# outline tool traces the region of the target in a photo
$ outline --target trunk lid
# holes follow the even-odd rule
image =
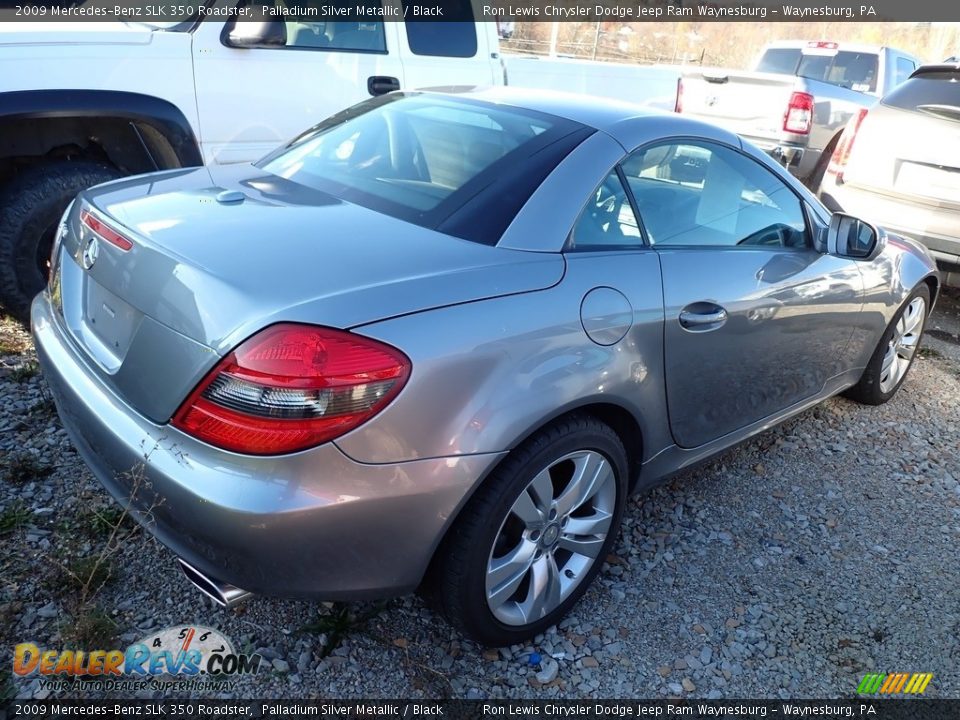
[[[138,410],[155,421],[166,421],[189,391],[217,359],[262,327],[281,321],[305,322],[344,329],[426,309],[550,287],[561,279],[565,266],[561,256],[496,248],[462,240],[374,212],[246,166],[181,170],[113,182],[84,192],[73,206],[57,257],[51,288],[69,331],[101,377]],[[133,247],[126,252],[98,238],[96,258],[90,264],[88,248],[94,235],[80,220],[85,209],[133,241]]]

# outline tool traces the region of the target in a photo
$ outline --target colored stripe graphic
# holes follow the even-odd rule
[[[891,688],[896,682],[899,676],[897,673],[893,673],[887,675],[885,680],[879,691],[880,694],[885,694],[889,692]]]
[[[856,690],[857,694],[923,694],[933,677],[933,673],[893,673],[887,674],[883,673],[877,674],[872,673],[864,675]]]
[[[871,694],[875,692],[874,685],[878,678],[885,677],[877,674],[866,674],[862,680],[856,691],[857,693],[864,694]]]

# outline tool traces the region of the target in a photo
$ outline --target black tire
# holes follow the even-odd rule
[[[915,360],[930,311],[930,290],[926,283],[921,283],[902,304],[884,333],[858,383],[843,393],[846,397],[867,405],[881,405],[893,398],[905,380]],[[906,369],[894,386],[884,391],[881,387],[883,361],[897,329],[897,325],[912,302],[918,298],[922,298],[924,302],[924,315],[919,331],[919,337]]]
[[[0,191],[0,300],[7,312],[25,324],[29,321],[29,310],[32,299],[45,286],[47,278],[47,264],[57,223],[71,200],[84,189],[120,177],[122,173],[114,167],[101,163],[64,161],[34,165],[23,170]]]
[[[460,514],[441,549],[434,579],[433,598],[449,621],[462,632],[480,643],[491,646],[503,646],[525,641],[560,621],[584,593],[600,569],[618,534],[628,490],[628,460],[622,442],[610,427],[588,416],[571,416],[541,431],[512,452],[484,483]],[[569,454],[580,451],[592,451],[607,460],[614,473],[615,493],[611,523],[596,557],[567,597],[541,619],[525,624],[510,625],[498,619],[488,605],[486,587],[488,561],[514,504],[538,473]],[[522,593],[523,583],[517,592]]]

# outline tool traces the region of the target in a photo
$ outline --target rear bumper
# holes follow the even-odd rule
[[[292,455],[269,458],[243,456],[211,448],[168,426],[156,425],[135,412],[100,382],[62,330],[44,292],[34,301],[32,312],[33,335],[42,367],[64,425],[82,458],[107,490],[168,548],[204,574],[251,592],[275,596],[356,599],[398,595],[413,590],[420,582],[435,549],[448,524],[478,482],[502,453],[431,459],[386,465],[366,465],[351,460],[332,443]]]

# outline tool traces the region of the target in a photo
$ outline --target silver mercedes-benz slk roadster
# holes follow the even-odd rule
[[[81,193],[63,217],[52,256],[50,286],[32,304],[33,333],[44,371],[67,430],[95,475],[172,550],[193,582],[226,606],[252,593],[331,599],[383,597],[424,588],[456,626],[483,643],[498,645],[524,640],[558,621],[586,590],[612,546],[627,496],[840,392],[870,405],[889,401],[905,379],[939,286],[936,268],[924,248],[847,215],[833,214],[763,153],[723,130],[690,119],[589,99],[500,88],[392,94],[360,104],[323,122],[254,165],[176,170],[113,182]]]

